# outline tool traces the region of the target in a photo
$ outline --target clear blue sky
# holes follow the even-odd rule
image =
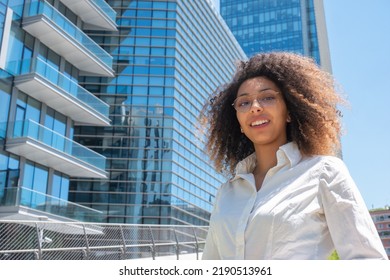
[[[323,0],[324,4],[333,74],[338,83],[342,86],[350,104],[350,109],[343,108],[345,133],[342,139],[344,161],[348,167],[369,209],[390,205],[390,151],[388,146],[390,142],[390,17],[390,0]]]

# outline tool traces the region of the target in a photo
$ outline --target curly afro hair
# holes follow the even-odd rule
[[[212,96],[203,109],[201,116],[202,123],[206,125],[207,137],[206,148],[217,170],[233,173],[237,163],[254,152],[254,147],[251,141],[241,132],[239,123],[236,116],[236,112],[232,105],[241,84],[248,79],[261,76],[270,79],[280,88],[292,121],[287,125],[287,133],[288,141],[295,141],[303,155],[336,155],[340,150],[340,134],[341,130],[340,113],[336,105],[344,103],[344,99],[336,92],[334,79],[330,74],[319,68],[317,64],[310,58],[293,53],[281,52],[272,52],[270,53],[261,53],[254,56],[247,61],[240,61],[237,66],[236,72],[230,82],[222,87]]]

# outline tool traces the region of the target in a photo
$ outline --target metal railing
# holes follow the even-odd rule
[[[31,0],[26,3],[27,7],[25,11],[24,17],[45,16],[53,24],[57,26],[65,36],[74,40],[79,44],[84,47],[84,49],[89,51],[97,59],[102,62],[109,67],[112,68],[112,64],[113,60],[112,56],[109,54],[101,47],[68,19],[47,2],[40,0]]]
[[[174,256],[178,259],[186,254],[192,254],[196,260],[199,256],[203,249],[207,233],[208,227],[190,226],[152,225],[111,224],[93,223],[26,221],[0,221],[0,260],[117,260],[146,258],[153,259],[163,257]]]
[[[107,3],[106,1],[102,0],[93,0],[95,1],[90,1],[96,8],[103,11],[106,16],[110,18],[110,20],[114,22],[115,24],[116,14],[117,14],[115,10],[108,4]]]
[[[24,138],[30,138],[42,143],[54,149],[64,153],[85,162],[90,164],[100,169],[104,170],[106,166],[106,158],[100,154],[76,142],[71,139],[64,136],[34,121],[34,120],[29,119],[27,120],[14,122],[14,127],[13,134],[9,135],[9,139]]]
[[[34,59],[26,59],[7,62],[7,70],[15,75],[25,75],[33,73],[39,76],[62,90],[65,95],[75,98],[90,110],[95,111],[99,114],[107,118],[109,114],[109,105],[79,85],[76,81],[71,79],[49,64],[38,57]]]
[[[88,222],[99,223],[103,221],[103,212],[75,203],[53,196],[24,187],[8,187],[3,189],[0,188],[0,206],[23,206],[31,210],[36,210],[46,214],[51,213],[49,214],[83,222]],[[0,171],[0,176],[4,176],[8,175],[4,171]],[[18,170],[13,172],[19,174]]]

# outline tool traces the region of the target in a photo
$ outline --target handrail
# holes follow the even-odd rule
[[[74,252],[80,251],[80,253],[87,251],[102,250],[113,249],[117,249],[119,254],[126,255],[121,245],[116,246],[103,246],[83,247],[63,248],[59,249],[49,248],[34,249],[18,250],[0,250],[0,260],[2,260],[1,255],[13,254],[30,253],[36,255],[38,260],[46,253],[53,252]],[[126,245],[125,247],[126,249],[131,248],[150,248],[150,244],[145,245]],[[176,246],[176,242],[169,243],[161,243],[154,245],[157,247]],[[191,245],[196,246],[196,242],[186,242],[186,245]],[[175,253],[176,257],[176,260],[180,260],[180,254]],[[199,253],[196,253],[196,259],[199,260]],[[152,259],[155,260],[156,256],[152,254]],[[199,243],[201,244],[205,244],[205,240]],[[124,258],[117,258],[120,259],[126,259]],[[180,245],[184,245],[182,242]],[[182,257],[185,254],[181,254]]]
[[[32,221],[0,221],[0,260],[15,259],[73,260],[114,259],[130,259],[168,257],[176,256],[176,260],[188,253],[197,260],[205,243],[208,227],[203,226],[179,225],[142,225],[120,224],[54,222]]]

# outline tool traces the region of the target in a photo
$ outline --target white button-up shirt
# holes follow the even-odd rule
[[[210,221],[210,226],[202,259],[327,259],[335,249],[341,259],[388,259],[372,219],[358,190],[345,165],[339,158],[330,156],[321,156],[303,157],[295,143],[291,142],[279,148],[277,155],[277,165],[268,171],[260,190],[256,191],[255,180],[252,173],[256,164],[256,155],[252,154],[237,165],[236,174],[233,178],[221,186],[217,194],[214,208]]]

